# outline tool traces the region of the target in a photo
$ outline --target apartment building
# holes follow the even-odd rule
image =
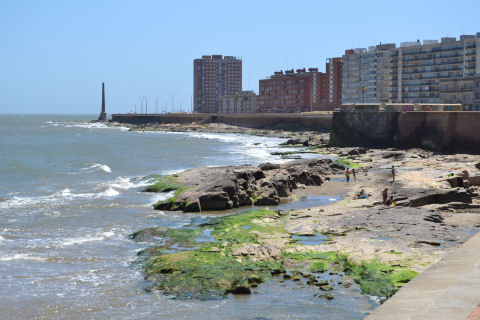
[[[474,111],[480,111],[480,73],[477,73],[474,77]]]
[[[439,86],[439,101],[442,103],[461,103],[463,106],[463,110],[468,111],[474,111],[474,83],[475,85],[474,77],[459,77],[455,78],[450,78],[440,79]]]
[[[220,104],[220,96],[232,95],[242,91],[242,60],[232,56],[212,55],[206,55],[199,59],[194,59],[194,112],[203,113],[218,113]]]
[[[414,42],[402,42],[398,48],[393,44],[386,44],[369,47],[369,50],[363,48],[347,50],[342,58],[342,100],[343,104],[358,103],[377,103],[381,102],[398,103],[443,103],[460,102],[464,104],[466,109],[474,108],[472,98],[473,76],[480,71],[480,32],[475,35],[461,35],[459,39],[446,37],[439,40],[424,40],[423,44],[418,40]]]
[[[242,91],[233,95],[223,96],[220,97],[220,104],[219,113],[255,113],[258,111],[257,102],[257,95],[252,91]]]
[[[380,97],[385,91],[385,81],[386,73],[385,65],[390,55],[389,50],[395,48],[395,44],[383,44],[375,46],[371,46],[367,49],[363,48],[358,48],[351,50],[346,50],[345,54],[342,58],[342,104],[361,103],[376,103],[380,101]]]
[[[328,102],[330,106],[341,106],[342,102],[342,57],[337,57],[335,58],[328,58],[326,64],[326,72],[328,80]]]
[[[259,80],[259,87],[258,108],[259,112],[274,113],[290,113],[311,111],[315,108],[328,104],[329,95],[328,90],[328,78],[326,73],[318,72],[318,68],[309,68],[307,72],[304,67],[303,69],[281,71],[275,72],[270,78]]]

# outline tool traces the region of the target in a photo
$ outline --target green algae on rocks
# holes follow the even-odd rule
[[[176,190],[180,188],[181,186],[177,179],[176,175],[162,176],[164,175],[152,175],[148,177],[155,181],[155,183],[145,188],[143,191],[148,192],[167,192]]]
[[[195,229],[150,228],[134,233],[130,237],[138,241],[146,241],[160,237],[163,241],[162,245],[143,250],[140,254],[144,259],[146,280],[167,294],[180,298],[212,299],[225,296],[230,293],[249,293],[252,288],[278,274],[283,274],[286,280],[289,276],[285,274],[287,267],[294,274],[310,278],[309,284],[318,286],[323,283],[315,279],[314,275],[328,271],[332,274],[342,274],[353,279],[360,287],[364,294],[388,298],[396,292],[399,288],[417,275],[417,273],[405,267],[388,265],[374,260],[355,263],[345,254],[335,251],[321,252],[309,250],[294,242],[285,242],[280,256],[275,259],[265,256],[261,258],[241,255],[234,255],[234,251],[246,246],[262,245],[266,238],[289,235],[284,229],[285,217],[272,210],[258,209],[232,215],[214,218]],[[208,239],[202,238],[208,232]]]
[[[224,296],[230,293],[250,293],[250,286],[266,281],[271,278],[273,271],[281,268],[281,264],[273,262],[254,262],[247,259],[238,260],[231,256],[226,256],[219,252],[211,251],[207,248],[203,248],[192,251],[184,251],[165,254],[152,259],[146,267],[146,280],[154,281],[157,287],[167,294],[173,295],[178,298],[188,298],[209,299]]]
[[[175,191],[175,193],[170,197],[164,200],[158,202],[153,205],[154,209],[157,210],[167,210],[172,211],[183,210],[189,205],[188,201],[186,201],[178,202],[178,196],[189,189],[189,187],[183,186],[179,186]]]
[[[171,175],[167,176],[159,175],[152,175],[148,177],[152,179],[156,182],[155,183],[147,187],[142,191],[147,192],[166,192],[175,191],[172,196],[164,200],[159,201],[153,205],[154,209],[159,210],[169,210],[173,211],[185,209],[188,205],[186,201],[179,203],[177,200],[179,195],[189,189],[188,187],[182,186],[178,180],[177,175]]]
[[[335,162],[345,167],[348,167],[356,169],[362,167],[362,164],[360,163],[354,162],[346,158],[340,158],[336,160],[335,161]]]
[[[180,298],[187,298],[208,299],[224,296],[230,293],[250,293],[250,288],[269,279],[275,274],[286,272],[281,261],[253,261],[246,257],[235,257],[231,255],[232,249],[240,245],[251,243],[258,243],[257,232],[274,233],[284,228],[272,222],[262,222],[264,217],[276,217],[277,213],[270,210],[260,209],[223,217],[214,218],[207,224],[201,226],[197,229],[150,228],[135,233],[129,236],[138,241],[145,241],[155,237],[162,237],[165,241],[164,245],[144,250],[141,254],[150,255],[145,264],[145,271],[146,279],[154,283],[156,287],[165,293]],[[199,238],[208,229],[213,240],[198,242]],[[179,246],[188,250],[178,251]]]
[[[282,254],[285,258],[298,262],[302,265],[310,264],[310,271],[314,273],[323,272],[330,270],[337,272],[342,272],[346,275],[351,276],[357,284],[359,284],[363,294],[387,298],[393,295],[403,285],[418,275],[418,273],[405,267],[397,266],[393,266],[373,260],[367,261],[363,261],[359,264],[354,263],[348,256],[349,255],[333,251],[326,252],[306,251],[283,251]]]

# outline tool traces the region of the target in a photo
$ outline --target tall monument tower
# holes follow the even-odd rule
[[[98,121],[106,121],[107,115],[106,116],[105,105],[105,91],[104,84],[102,81],[102,110],[98,119]]]

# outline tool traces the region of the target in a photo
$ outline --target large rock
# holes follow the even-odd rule
[[[407,195],[408,200],[397,203],[400,205],[405,205],[413,207],[418,207],[427,205],[432,204],[444,204],[452,202],[472,203],[472,195],[464,189],[458,188],[456,189],[438,189],[416,190],[411,190],[412,194]]]
[[[308,139],[290,139],[283,143],[283,145],[305,145],[305,143],[308,143]]]
[[[259,165],[259,169],[263,171],[267,171],[271,170],[278,169],[281,167],[279,166],[281,165],[277,164],[266,163],[264,164]]]
[[[254,204],[257,205],[277,205],[281,202],[280,201],[279,197],[275,189],[271,188],[273,189],[264,189],[264,190],[257,198]]]
[[[219,210],[224,210],[233,208],[233,203],[226,192],[217,192],[205,194],[199,197],[200,205],[202,211]]]
[[[215,210],[224,210],[247,205],[279,205],[281,197],[287,197],[299,186],[319,185],[323,183],[322,176],[334,173],[338,170],[343,170],[343,166],[337,164],[330,159],[318,159],[314,160],[299,160],[281,164],[263,164],[257,167],[247,165],[224,167],[207,167],[190,169],[173,177],[184,190],[173,198],[155,205],[155,209],[170,210],[182,210],[186,212],[195,212]]]

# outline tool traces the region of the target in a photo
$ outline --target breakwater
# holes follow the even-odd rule
[[[161,124],[174,123],[184,124],[193,123],[221,123],[243,127],[258,129],[272,129],[296,131],[303,131],[301,130],[327,132],[331,129],[332,116],[328,114],[323,114],[319,115],[315,114],[200,114],[196,114],[112,114],[112,121],[115,122],[131,124],[148,124],[157,123]]]
[[[416,147],[445,152],[453,152],[480,153],[480,132],[477,128],[480,121],[480,112],[392,112],[358,111],[351,112],[343,111],[333,113],[330,141],[330,145],[343,147],[350,146],[359,146],[377,148],[393,147],[398,148],[409,148]]]

